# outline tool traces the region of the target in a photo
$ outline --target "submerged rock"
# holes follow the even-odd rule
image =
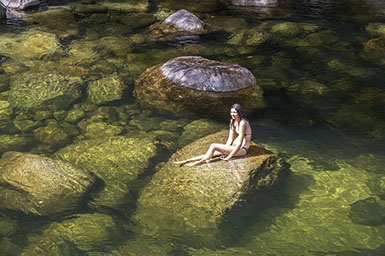
[[[352,204],[350,209],[349,214],[350,219],[354,222],[362,225],[373,226],[379,226],[385,224],[385,201],[379,200],[374,199],[376,198],[366,198],[368,199],[358,201]]]
[[[25,151],[29,150],[32,146],[34,142],[33,136],[27,135],[14,134],[16,135],[1,134],[3,135],[0,135],[0,155],[5,152],[10,151]]]
[[[36,155],[16,152],[7,152],[2,157],[0,161],[0,181],[1,207],[13,210],[21,211],[27,214],[48,215],[61,214],[68,211],[74,210],[79,204],[91,186],[95,181],[95,176],[87,171],[77,168],[66,162]]]
[[[24,20],[34,24],[38,24],[39,28],[43,28],[47,31],[56,35],[61,38],[68,38],[69,36],[73,36],[78,35],[79,31],[76,22],[76,18],[69,6],[49,6],[48,11],[25,13]]]
[[[17,110],[22,111],[54,110],[59,110],[70,106],[76,100],[81,97],[81,86],[83,81],[78,77],[69,77],[54,73],[50,74],[41,73],[37,74],[27,72],[17,76],[12,80],[9,95],[9,101]]]
[[[217,159],[194,167],[180,166],[172,163],[205,153],[211,142],[226,141],[228,131],[221,131],[198,140],[190,144],[173,155],[171,159],[156,173],[148,184],[142,191],[137,202],[137,209],[133,216],[133,221],[136,225],[133,230],[145,235],[149,235],[155,238],[164,239],[178,238],[189,244],[196,245],[202,247],[219,245],[220,232],[219,227],[225,212],[234,207],[238,199],[247,199],[247,195],[276,185],[289,173],[289,165],[281,158],[253,143],[246,157],[234,158],[229,161],[224,161]]]
[[[98,194],[93,195],[94,199],[91,203],[97,206],[113,208],[117,210],[121,210],[121,206],[132,202],[133,198],[132,192],[137,186],[136,182],[140,174],[144,173],[150,165],[151,158],[157,155],[158,151],[156,146],[153,141],[147,138],[130,138],[121,136],[84,140],[68,146],[58,151],[54,156],[91,171],[105,182],[104,187]]]
[[[32,30],[24,32],[18,35],[12,34],[2,34],[0,37],[0,53],[15,60],[19,60],[23,61],[28,60],[37,60],[54,56],[63,54],[63,52],[57,38],[55,34],[45,32],[37,30]]]
[[[88,89],[87,91],[89,98],[93,104],[100,104],[107,103],[113,101],[122,99],[124,91],[128,87],[117,74],[115,74],[92,82],[88,85]]]
[[[113,245],[123,234],[122,227],[109,215],[98,213],[91,214],[81,214],[70,216],[73,217],[62,222],[54,222],[39,236],[31,239],[29,246],[23,251],[22,256],[39,255],[75,255],[70,253],[73,246],[80,250],[85,251],[96,250],[105,246]]]
[[[236,101],[243,105],[247,113],[261,109],[265,106],[262,89],[256,83],[255,77],[249,70],[236,64],[232,64],[215,61],[196,56],[185,56],[172,59],[166,63],[157,65],[148,69],[140,75],[135,84],[135,95],[140,102],[150,105],[160,110],[173,113],[180,115],[197,112],[201,114],[228,116],[229,107]]]

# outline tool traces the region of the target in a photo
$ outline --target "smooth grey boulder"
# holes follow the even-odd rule
[[[228,133],[226,129],[195,141],[174,154],[168,162],[154,175],[152,179],[142,191],[137,202],[137,208],[132,218],[133,225],[132,230],[143,235],[148,235],[155,239],[171,239],[176,237],[182,239],[184,243],[201,247],[217,247],[220,243],[220,231],[219,226],[226,212],[236,205],[237,200],[247,200],[251,194],[279,184],[290,173],[289,166],[285,160],[253,142],[246,157],[235,157],[229,161],[225,161],[218,159],[213,159],[209,162],[194,167],[182,166],[173,163],[205,153],[211,143],[216,142],[226,141]]]
[[[151,25],[146,33],[147,39],[151,41],[156,41],[175,40],[179,38],[184,38],[187,36],[194,38],[202,34],[208,33],[210,30],[198,17],[191,13],[183,9],[181,9],[168,17],[164,20]]]
[[[134,94],[140,102],[154,107],[161,110],[179,115],[184,115],[188,113],[197,113],[209,115],[218,115],[227,117],[230,106],[235,102],[242,104],[247,112],[252,112],[264,108],[265,104],[261,87],[256,84],[256,80],[253,74],[247,69],[239,65],[221,62],[207,59],[197,56],[185,56],[172,59],[165,63],[154,66],[144,71],[136,81]]]
[[[1,5],[2,5],[7,8],[19,10],[22,10],[28,7],[38,5],[45,1],[39,0],[0,0]]]
[[[61,214],[75,209],[86,195],[90,187],[95,181],[95,176],[91,173],[85,170],[81,169],[61,160],[54,160],[47,157],[42,157],[37,155],[15,152],[5,152],[0,160],[0,207],[8,209],[21,211],[27,214],[46,215],[52,215]]]
[[[250,6],[267,7],[273,7],[277,5],[278,4],[278,0],[231,0],[231,4],[239,6]]]
[[[191,13],[183,9],[182,9],[169,16],[169,17],[164,20],[165,23],[169,25],[174,26],[180,31],[197,32],[199,33],[205,31],[205,26],[204,24],[198,17]]]

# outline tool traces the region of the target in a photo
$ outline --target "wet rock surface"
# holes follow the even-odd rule
[[[78,205],[80,201],[84,199],[88,190],[95,181],[95,176],[89,172],[76,167],[61,160],[53,160],[49,158],[36,155],[16,152],[8,152],[2,155],[0,162],[0,191],[2,196],[0,200],[3,208],[21,211],[27,214],[47,215],[62,214],[68,211],[74,210]]]
[[[133,222],[137,224],[133,229],[142,234],[162,238],[181,237],[190,244],[210,246],[218,245],[219,231],[219,225],[226,211],[232,208],[238,200],[247,198],[248,194],[277,185],[289,172],[289,165],[281,158],[275,155],[256,144],[252,144],[246,157],[234,158],[229,161],[225,161],[218,159],[193,167],[175,165],[173,161],[178,161],[205,153],[211,142],[226,141],[228,131],[221,131],[198,140],[190,144],[174,154],[171,158],[153,177],[147,186],[142,190],[137,203],[137,209],[133,217]]]
[[[232,64],[215,61],[196,56],[186,56],[172,59],[165,63],[150,68],[143,72],[136,82],[135,89],[135,94],[138,100],[159,109],[174,113],[179,113],[190,112],[209,113],[227,116],[229,108],[233,102],[238,102],[242,104],[247,112],[255,111],[264,107],[264,102],[262,89],[256,83],[255,77],[249,70],[236,64]]]

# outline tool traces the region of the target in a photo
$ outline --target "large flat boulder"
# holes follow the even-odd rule
[[[202,138],[190,144],[174,154],[168,162],[156,173],[148,184],[141,192],[137,204],[137,209],[133,216],[132,222],[136,224],[132,229],[137,233],[163,239],[178,238],[191,245],[211,247],[217,246],[220,242],[220,233],[219,226],[224,216],[225,212],[235,206],[236,202],[241,199],[246,200],[249,195],[278,184],[289,172],[289,165],[280,157],[253,143],[250,148],[247,156],[224,161],[219,159],[214,159],[207,164],[203,164],[193,167],[175,165],[174,161],[186,159],[204,153],[212,142],[226,141],[227,131],[219,132]]]
[[[42,157],[37,155],[15,152],[5,152],[0,160],[0,206],[3,208],[20,211],[27,214],[46,215],[54,215],[69,211],[74,210],[84,198],[90,187],[95,181],[95,176],[91,173],[83,169],[78,168],[68,163],[61,160],[54,160],[47,157]]]
[[[135,86],[135,95],[140,102],[154,107],[161,110],[179,115],[184,115],[192,113],[196,113],[209,115],[228,116],[229,107],[235,102],[242,104],[248,113],[261,109],[265,107],[265,103],[262,89],[256,84],[256,80],[253,74],[246,68],[236,64],[225,63],[207,59],[197,56],[185,56],[172,59],[165,63],[154,66],[144,71],[136,81]]]

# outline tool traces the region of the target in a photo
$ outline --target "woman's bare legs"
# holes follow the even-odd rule
[[[186,160],[173,162],[176,164],[184,164],[189,162],[196,161],[200,160],[206,156],[204,155],[199,155],[201,156],[197,156]],[[215,153],[214,151],[213,157],[219,156],[223,153],[221,153],[217,151]]]
[[[213,143],[215,144],[211,144],[207,152],[204,157],[199,160],[196,161],[196,162],[188,164],[188,166],[195,166],[201,163],[210,159],[214,156],[216,152],[219,152],[219,155],[223,154],[227,155],[231,153],[231,152],[234,148],[234,146],[224,145],[226,144],[221,144]],[[240,150],[233,156],[241,156],[245,155],[245,154],[244,150]]]

